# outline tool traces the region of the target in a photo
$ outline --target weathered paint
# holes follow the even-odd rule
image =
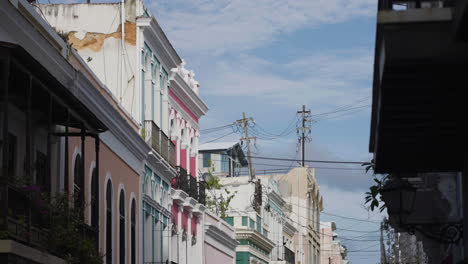
[[[67,41],[71,44],[73,48],[77,49],[79,51],[85,49],[90,49],[96,52],[100,52],[104,45],[105,40],[109,38],[121,39],[122,35],[121,24],[120,24],[116,32],[111,33],[107,34],[103,33],[87,32],[79,32],[73,31],[68,33],[67,37]],[[127,44],[135,46],[136,44],[136,24],[128,21],[125,24],[125,41]]]

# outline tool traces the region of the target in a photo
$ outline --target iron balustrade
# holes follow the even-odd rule
[[[176,167],[176,149],[175,145],[171,140],[169,143],[169,162],[171,166]]]
[[[53,253],[61,246],[59,245],[52,245],[49,243],[50,231],[50,224],[49,219],[46,213],[40,211],[37,198],[29,191],[22,187],[10,184],[4,184],[2,188],[5,188],[8,196],[8,210],[0,213],[0,218],[6,219],[6,234],[8,238],[40,250],[44,250]],[[98,246],[98,230],[84,223],[82,223],[78,232],[90,239],[94,242],[96,249]]]
[[[150,145],[152,148],[154,150],[162,156],[171,166],[176,167],[176,156],[175,145],[170,139],[156,124],[153,120],[145,120],[144,125],[143,136],[148,145]]]
[[[379,4],[378,6],[379,10],[402,10],[416,8],[423,8],[428,6],[433,7],[452,7],[453,5],[453,0],[379,0]]]
[[[160,132],[160,128],[155,124],[153,120],[145,120],[144,123],[144,138],[145,140],[152,148],[153,149],[159,153],[161,153]]]
[[[202,181],[199,181],[198,184],[198,202],[204,205],[206,205],[206,182]]]
[[[187,193],[191,197],[197,200],[200,204],[206,205],[206,192],[205,194],[206,187],[206,183],[203,181],[197,181],[197,179],[188,174],[184,167],[176,166],[177,175],[172,182],[172,186],[174,189],[178,189],[183,191]]]
[[[177,168],[176,185],[176,189],[179,189],[187,193],[188,195],[190,189],[188,176],[187,171],[183,168],[179,166]]]
[[[198,186],[196,178],[190,175],[189,176],[189,193],[188,193],[190,197],[194,198],[194,199],[198,200]]]
[[[162,131],[161,132],[161,137],[160,135],[161,141],[161,155],[165,160],[169,162],[169,141],[170,141],[167,135]]]

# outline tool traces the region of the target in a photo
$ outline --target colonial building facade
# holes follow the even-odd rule
[[[198,182],[197,164],[199,129],[198,120],[209,110],[199,96],[199,84],[194,78],[195,74],[185,68],[185,63],[179,56],[157,22],[140,0],[127,0],[124,4],[118,3],[101,4],[45,5],[39,6],[41,14],[68,42],[83,58],[104,85],[104,90],[111,95],[115,106],[123,115],[127,116],[135,131],[147,144],[148,149],[145,158],[139,159],[144,162],[136,172],[139,176],[137,200],[138,208],[134,225],[138,231],[139,254],[139,262],[164,263],[168,261],[179,263],[201,263],[203,258],[203,231],[204,195],[204,185]],[[125,236],[130,237],[130,229],[124,229]],[[106,258],[106,262],[119,262]]]

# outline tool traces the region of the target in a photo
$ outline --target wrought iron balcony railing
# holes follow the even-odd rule
[[[165,133],[155,124],[153,120],[145,120],[144,123],[144,133],[143,133],[145,141],[158,153],[172,166],[174,167],[176,166],[175,155],[176,155],[175,150],[175,145]]]
[[[6,237],[39,250],[48,252],[54,255],[60,255],[58,251],[61,245],[50,244],[50,220],[46,212],[42,211],[43,209],[38,208],[39,204],[43,205],[27,187],[22,187],[10,184],[5,184],[1,187],[7,192],[8,209],[4,211],[0,212],[0,219],[5,219],[6,225],[0,227],[0,231],[3,231]],[[88,238],[94,243],[96,248],[98,247],[98,230],[83,223],[78,232]]]
[[[189,182],[189,196],[197,200],[198,200],[198,186],[196,178],[190,175],[188,176]]]
[[[206,189],[205,182],[198,182],[196,178],[189,175],[185,169],[180,166],[176,167],[177,173],[176,177],[172,183],[172,187],[183,191],[187,193],[191,197],[195,199],[200,203],[206,205],[206,196],[205,191]]]
[[[206,205],[206,182],[202,181],[199,181],[198,184],[198,200],[200,204]]]

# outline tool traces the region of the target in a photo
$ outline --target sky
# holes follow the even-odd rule
[[[160,0],[152,1],[146,0],[146,4],[159,22],[181,57],[185,60],[189,69],[193,69],[200,84],[200,95],[210,108],[206,116],[201,119],[201,130],[229,124],[242,117],[242,112],[255,119],[256,127],[252,133],[259,138],[254,151],[257,156],[277,157],[294,159],[297,155],[297,135],[293,129],[287,129],[296,116],[296,112],[304,105],[311,110],[312,120],[311,141],[306,146],[306,159],[317,160],[368,161],[373,158],[368,151],[370,124],[370,111],[375,30],[376,0]],[[348,249],[351,263],[362,264],[376,263],[380,261],[378,238],[379,222],[382,216],[378,213],[368,211],[363,207],[364,194],[372,184],[372,176],[361,170],[316,169],[316,174],[324,200],[324,211],[320,220],[337,222],[337,232]],[[223,130],[202,135],[201,143],[221,138],[217,141],[238,141],[240,136],[228,128]],[[360,166],[308,164],[312,167],[334,167],[360,169]],[[339,109],[344,106],[360,108],[329,115],[317,115]],[[254,160],[255,163],[290,166],[291,162],[282,163],[265,160]],[[274,138],[265,134],[280,134],[285,130],[293,132],[285,136]],[[365,222],[336,217],[330,214],[370,220]],[[257,170],[280,168],[275,166],[256,165]]]
[[[255,126],[252,130],[253,135],[258,137],[253,155],[297,159],[297,136],[294,129],[297,119],[296,112],[304,105],[311,111],[312,119],[311,141],[306,144],[306,160],[370,161],[372,157],[368,152],[370,125],[370,110],[377,1],[371,0],[144,0],[150,11],[156,18],[179,54],[196,74],[195,78],[200,82],[200,95],[210,109],[206,116],[201,119],[202,142],[217,141],[238,141],[241,136],[230,128],[204,134],[202,130],[229,124],[242,117],[242,111],[255,120]],[[382,214],[367,211],[363,206],[364,194],[372,184],[372,175],[361,170],[359,165],[336,165],[309,163],[310,167],[317,167],[316,175],[324,201],[324,211],[321,216],[321,221],[333,221],[337,223],[337,233],[349,250],[348,257],[351,263],[362,264],[378,263],[380,259],[377,232]],[[278,162],[254,159],[254,163],[271,165],[256,165],[257,170],[278,168],[298,165],[290,162]],[[360,219],[366,219],[370,222],[357,221],[334,216],[330,214]],[[289,132],[277,137],[270,136],[284,131]],[[337,110],[346,110],[332,114],[322,115]],[[323,169],[330,167],[341,169]],[[59,0],[49,2],[65,2]]]

